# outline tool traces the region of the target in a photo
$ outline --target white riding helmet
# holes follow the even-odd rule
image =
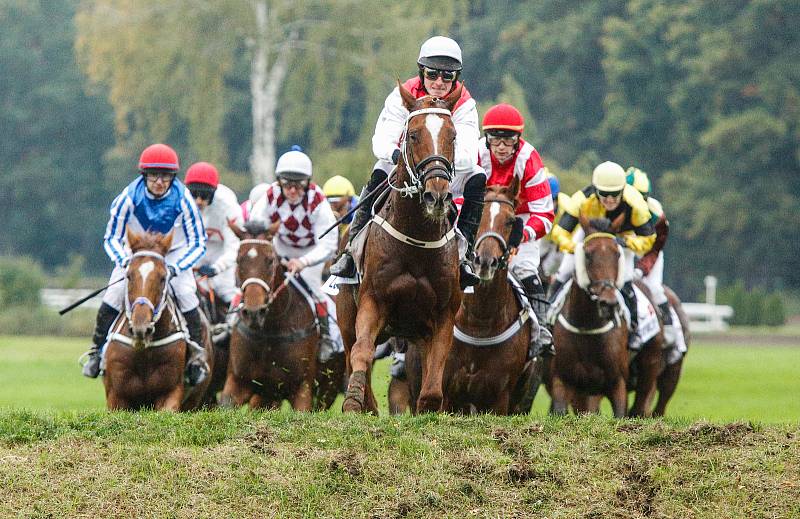
[[[250,190],[249,197],[249,201],[254,204],[265,195],[266,192],[270,185],[271,184],[265,183],[259,183]]]
[[[463,67],[462,64],[462,52],[459,45],[452,39],[444,36],[434,36],[423,43],[420,49],[420,53],[418,59],[418,64],[433,69],[451,71],[461,71]]]
[[[596,190],[606,192],[617,192],[622,191],[626,184],[626,175],[625,171],[618,163],[607,161],[600,164],[593,170],[592,183]]]
[[[276,176],[286,178],[290,180],[307,180],[311,178],[312,174],[312,161],[304,152],[292,150],[283,154],[278,160],[275,170]]]

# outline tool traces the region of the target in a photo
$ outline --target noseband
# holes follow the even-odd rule
[[[262,279],[257,277],[252,277],[244,280],[240,286],[240,291],[243,293],[246,287],[250,285],[257,285],[264,289],[268,298],[272,291],[272,290],[268,283]],[[257,239],[244,239],[239,242],[239,246],[250,244],[257,245],[270,245],[273,243],[269,240]]]
[[[615,280],[606,279],[600,280],[590,280],[586,269],[584,245],[591,240],[597,238],[606,238],[617,239],[614,234],[602,232],[596,232],[586,236],[575,252],[576,268],[576,279],[580,287],[589,294],[592,301],[597,301],[599,298],[599,294],[603,289],[608,288],[615,290],[622,287],[625,267],[623,251],[620,246],[617,279]]]
[[[502,255],[498,259],[498,269],[505,269],[508,265],[508,259],[511,251],[504,237],[500,234],[494,231],[488,231],[481,234],[476,240],[473,247],[476,252],[480,244],[486,239],[492,238],[498,241],[502,251]],[[493,203],[495,202],[509,205],[513,211],[517,211],[515,205],[510,201],[498,198],[496,199],[485,200],[483,204]]]
[[[411,180],[411,184],[404,182],[404,187],[399,187],[389,184],[391,188],[398,191],[404,196],[410,196],[422,193],[425,182],[430,178],[441,178],[449,182],[453,179],[454,172],[454,164],[447,158],[439,154],[430,155],[414,165],[411,159],[413,155],[409,154],[407,133],[410,120],[418,115],[429,114],[439,114],[453,117],[449,110],[441,108],[425,108],[408,113],[401,138],[402,144],[402,154],[407,172]]]
[[[167,282],[164,283],[164,287],[158,304],[154,305],[150,299],[144,296],[137,297],[133,302],[129,302],[129,297],[125,297],[126,307],[126,317],[130,322],[132,313],[136,306],[143,305],[149,308],[152,312],[153,316],[150,322],[150,326],[155,326],[159,319],[166,305],[167,288],[169,285],[169,271],[167,268]],[[138,257],[152,257],[162,262],[166,266],[166,260],[164,256],[158,253],[151,251],[140,251],[135,253],[130,257],[130,261],[127,268],[129,269],[134,259]],[[126,291],[130,288],[129,284]]]

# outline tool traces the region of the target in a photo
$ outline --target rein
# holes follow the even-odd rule
[[[411,184],[405,181],[403,187],[398,187],[389,182],[389,187],[398,192],[404,197],[411,197],[415,194],[422,194],[425,179],[429,174],[451,182],[455,168],[452,162],[442,155],[430,155],[412,168],[412,162],[409,158],[409,148],[407,136],[409,123],[412,118],[425,114],[439,114],[452,117],[452,113],[448,109],[431,107],[413,111],[407,116],[401,137],[402,147],[401,151],[405,168],[411,180]],[[433,162],[440,162],[427,170],[423,171],[424,167]]]
[[[138,297],[131,303],[128,296],[125,299],[126,304],[125,313],[126,317],[130,322],[132,312],[136,306],[142,305],[148,307],[151,311],[153,316],[149,324],[154,327],[160,318],[165,307],[165,303],[167,299],[167,292],[170,278],[169,271],[167,268],[167,279],[164,284],[164,288],[160,297],[158,304],[154,305],[152,301],[148,298],[143,296]],[[151,251],[140,251],[133,254],[127,268],[129,270],[133,259],[140,257],[151,257],[157,259],[166,265],[166,260],[164,256],[158,253]],[[126,293],[130,286],[126,287]]]

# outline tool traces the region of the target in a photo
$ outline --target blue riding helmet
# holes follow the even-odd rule
[[[548,176],[548,180],[550,187],[552,197],[554,200],[557,198],[560,191],[560,183],[557,177],[553,176]]]

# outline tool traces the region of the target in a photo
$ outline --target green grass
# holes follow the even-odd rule
[[[682,379],[668,409],[668,416],[716,421],[749,420],[771,423],[800,421],[800,353],[800,349],[788,346],[754,346],[699,342],[694,344],[686,359]],[[33,410],[88,410],[104,408],[104,395],[101,381],[83,378],[75,359],[88,347],[85,340],[45,337],[1,337],[0,345],[0,408],[23,408]],[[386,412],[386,389],[388,378],[388,362],[382,361],[377,364],[374,378],[378,401]],[[543,388],[534,405],[534,413],[545,414],[550,401]],[[340,406],[335,404],[332,412],[337,413]]]

